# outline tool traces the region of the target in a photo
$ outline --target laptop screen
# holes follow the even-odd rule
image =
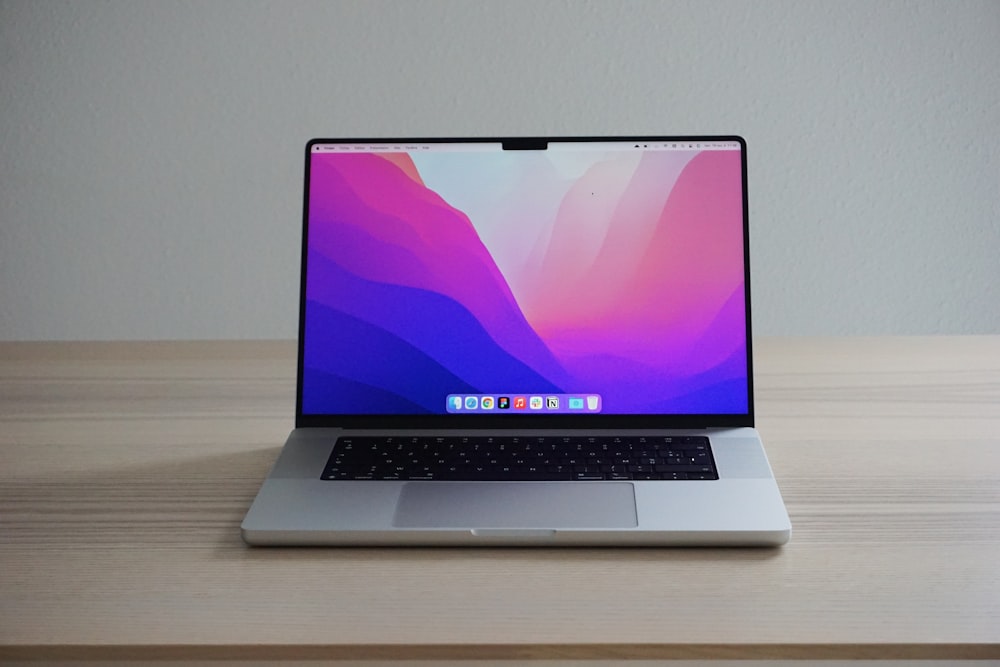
[[[606,416],[749,416],[752,411],[749,341],[744,140],[737,138],[644,138],[625,139],[415,140],[312,140],[307,147],[306,191],[298,398],[300,418],[343,416],[438,416],[438,421],[475,424],[522,416],[524,423],[599,423]]]

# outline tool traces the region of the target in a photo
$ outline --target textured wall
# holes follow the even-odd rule
[[[754,318],[758,334],[998,333],[1000,324],[1000,2],[951,1],[539,2],[35,2],[2,0],[0,18],[0,339],[293,337],[297,315],[302,146],[311,136],[671,133],[741,133],[749,141]]]

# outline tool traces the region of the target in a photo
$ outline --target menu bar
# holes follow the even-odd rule
[[[550,152],[613,151],[621,150],[626,151],[642,150],[657,151],[724,151],[741,150],[741,145],[738,141],[681,141],[653,142],[645,141],[549,142],[546,149]],[[370,153],[387,152],[391,153],[440,152],[499,152],[503,150],[502,144],[498,142],[431,143],[409,142],[392,142],[390,143],[328,143],[314,144],[311,149],[313,153]]]
[[[312,153],[335,153],[408,152],[421,152],[425,151],[446,152],[459,152],[498,151],[502,150],[502,143],[416,143],[408,142],[404,143],[328,144],[313,144]]]

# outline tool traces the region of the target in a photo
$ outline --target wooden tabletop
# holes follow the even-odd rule
[[[757,339],[755,343],[758,425],[793,522],[791,543],[776,549],[254,549],[241,542],[238,525],[293,423],[295,346],[288,342],[0,343],[0,659],[326,659],[733,658],[1000,658],[1000,337]]]

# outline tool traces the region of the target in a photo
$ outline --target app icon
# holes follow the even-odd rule
[[[497,405],[498,409],[510,409],[510,398],[506,396],[502,396],[497,398]]]
[[[570,397],[568,400],[568,405],[569,409],[574,410],[582,410],[584,406],[584,399],[580,397]]]
[[[546,396],[546,409],[551,410],[558,410],[560,404],[559,397],[555,396]]]
[[[589,410],[598,410],[598,403],[599,399],[598,396],[587,396],[587,406]]]
[[[495,405],[495,401],[494,397],[490,396],[485,396],[481,398],[481,408],[484,410],[490,410],[494,409]]]
[[[465,408],[471,410],[475,410],[478,406],[478,397],[474,396],[466,396],[465,399]]]
[[[532,396],[529,400],[530,409],[534,410],[538,410],[542,409],[543,405],[543,401],[542,397],[538,396]]]
[[[526,397],[522,396],[518,396],[514,398],[514,409],[524,409],[527,407],[526,402]]]
[[[459,396],[450,396],[449,399],[449,403],[452,410],[460,410],[462,407],[462,398]]]

